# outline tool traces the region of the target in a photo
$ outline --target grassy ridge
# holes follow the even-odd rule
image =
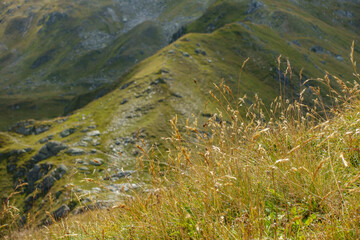
[[[265,107],[259,98],[255,98],[251,106],[245,107],[246,98],[235,99],[229,86],[222,84],[216,86],[212,95],[214,101],[221,105],[218,111],[203,125],[199,125],[196,118],[185,126],[178,123],[178,119],[174,117],[171,122],[172,134],[168,139],[169,155],[163,162],[152,158],[154,149],[144,150],[144,155],[137,160],[140,168],[144,167],[152,178],[148,185],[142,187],[144,191],[134,191],[134,198],[121,202],[112,209],[91,211],[71,218],[38,231],[28,230],[14,236],[31,239],[44,238],[56,239],[60,238],[71,239],[97,238],[102,239],[199,239],[251,239],[255,238],[294,239],[356,239],[360,236],[359,227],[359,130],[359,87],[360,75],[355,72],[356,81],[347,83],[339,79],[334,84],[342,85],[341,92],[337,93],[328,80],[330,75],[318,80],[333,92],[332,106],[327,108],[315,92],[315,107],[324,109],[327,114],[319,115],[318,110],[302,104],[303,93],[300,97],[300,102],[283,101],[283,96],[276,99],[270,108]],[[239,114],[245,109],[246,115]],[[304,91],[312,91],[304,86]]]
[[[281,13],[285,23],[296,26],[292,35],[282,31],[287,26],[277,25],[277,16],[272,5],[267,2],[267,8],[258,10],[270,24],[257,22],[250,19],[240,19],[247,8],[241,8],[239,19],[228,17],[233,23],[222,22],[215,31],[208,33],[189,33],[135,66],[122,78],[112,85],[79,98],[73,102],[72,110],[84,106],[76,111],[63,122],[58,119],[49,121],[52,125],[49,131],[38,135],[22,136],[12,133],[1,134],[8,144],[0,144],[1,152],[32,147],[32,152],[21,157],[17,163],[17,168],[24,167],[29,160],[43,145],[38,141],[49,135],[54,135],[54,140],[64,142],[71,147],[79,147],[79,143],[87,134],[81,131],[92,125],[102,133],[99,139],[100,145],[83,147],[88,153],[95,149],[97,154],[88,154],[81,158],[87,160],[96,156],[104,159],[104,165],[98,168],[90,166],[84,182],[84,172],[77,171],[79,166],[75,162],[77,156],[69,156],[63,152],[44,161],[56,165],[65,164],[69,170],[65,178],[57,182],[48,194],[36,201],[30,215],[35,218],[37,212],[42,220],[48,212],[53,212],[65,203],[70,205],[79,202],[74,192],[78,187],[88,191],[97,185],[86,180],[93,179],[99,182],[106,174],[107,169],[116,168],[130,170],[136,169],[137,158],[134,152],[138,151],[137,144],[147,150],[154,146],[162,151],[155,156],[160,159],[165,159],[167,147],[159,138],[169,136],[171,132],[167,125],[172,116],[178,115],[179,123],[184,126],[187,118],[191,118],[193,113],[199,117],[198,122],[199,126],[207,125],[208,117],[218,109],[222,109],[216,101],[212,101],[208,91],[214,88],[214,83],[220,86],[221,78],[233,92],[235,99],[247,95],[244,105],[249,106],[261,100],[266,106],[270,106],[272,101],[280,92],[279,84],[282,90],[282,96],[291,99],[300,99],[304,80],[311,76],[323,76],[326,68],[332,70],[335,76],[341,76],[345,79],[353,79],[352,66],[347,63],[346,50],[349,43],[359,37],[350,31],[338,29],[300,10],[295,17],[286,10],[287,5],[278,5],[283,7]],[[8,159],[1,162],[0,175],[2,197],[6,198],[13,190],[13,176],[7,173]],[[139,141],[135,144],[116,147],[116,139],[137,135],[142,128],[146,135],[145,144]],[[132,44],[132,35],[141,40],[136,30],[128,34],[126,39],[122,39],[117,46],[120,50],[123,45]],[[159,30],[151,21],[138,26],[141,31],[155,33]],[[23,211],[24,200],[31,195],[23,192],[15,197],[15,204]],[[314,105],[312,96],[316,88],[305,92],[303,103]],[[329,88],[322,88],[321,93],[326,107],[333,103],[326,95],[330,93]],[[58,133],[69,128],[74,128],[78,130],[68,138],[61,138]],[[316,31],[311,29],[308,36],[302,27],[311,28],[313,22],[319,26]],[[327,39],[315,38],[311,35],[317,32],[326,33]],[[132,181],[143,182],[146,175],[141,170],[139,176]],[[292,78],[289,77],[289,69],[285,58],[289,58],[292,64]],[[316,87],[322,85],[318,82],[311,81],[306,83],[306,87]],[[251,57],[242,72],[239,81],[239,71],[247,57]],[[320,45],[324,47],[324,52],[315,52],[310,49]],[[279,71],[276,59],[281,53],[283,58]],[[87,64],[95,68],[95,64],[85,57],[83,68]],[[245,117],[246,111],[242,108],[236,118]],[[100,199],[107,199],[107,192],[103,192]],[[60,190],[63,194],[58,198],[53,198]],[[210,22],[217,18],[217,13],[210,17]],[[269,115],[265,115],[261,122],[269,120]],[[230,120],[230,116],[223,114],[224,120]],[[203,25],[203,17],[196,24]],[[99,54],[90,55],[95,58],[103,55]],[[334,36],[337,31],[341,32],[341,36]],[[127,181],[122,179],[116,183],[123,183]],[[252,98],[257,93],[259,100]],[[342,60],[337,58],[335,54],[342,56]],[[302,83],[298,76],[302,72]],[[332,87],[339,88],[334,81]],[[156,35],[151,35],[156,42]],[[112,54],[110,47],[107,52]]]
[[[52,126],[50,130],[42,134],[23,137],[9,133],[16,141],[1,148],[4,152],[29,146],[34,150],[17,162],[17,167],[25,166],[27,161],[44,145],[38,141],[49,135],[55,135],[54,140],[63,141],[70,146],[76,146],[86,134],[80,131],[93,124],[101,132],[100,145],[94,148],[100,153],[96,156],[105,158],[105,164],[100,170],[109,167],[118,167],[127,170],[134,170],[136,163],[136,157],[131,154],[137,149],[136,145],[130,145],[121,150],[122,156],[118,162],[118,153],[113,150],[115,139],[130,136],[137,133],[140,129],[144,129],[148,137],[146,144],[148,149],[155,143],[164,153],[166,149],[159,136],[168,136],[171,132],[166,126],[170,118],[175,115],[181,116],[181,123],[185,124],[187,118],[194,114],[200,115],[199,124],[205,124],[210,113],[214,112],[219,106],[210,100],[208,93],[213,87],[213,83],[219,83],[219,79],[223,78],[227,85],[234,89],[235,96],[253,96],[256,92],[268,107],[279,92],[279,87],[277,64],[275,60],[279,53],[294,57],[294,64],[305,67],[303,74],[309,76],[320,76],[323,72],[307,62],[300,51],[298,46],[290,44],[267,26],[249,23],[244,26],[235,22],[225,26],[210,34],[190,33],[137,65],[123,78],[108,89],[113,91],[79,109],[64,122],[51,121]],[[66,192],[50,205],[48,197],[43,205],[41,199],[37,200],[31,212],[36,212],[45,217],[45,211],[52,212],[65,203],[70,203],[76,198],[72,193],[71,188],[64,188],[65,181],[58,181],[48,195],[61,191]],[[83,181],[83,174],[77,171],[77,165],[73,163],[77,157],[71,157],[63,153],[45,161],[58,165],[62,163],[69,167],[69,174],[73,178],[65,180],[77,187],[89,189],[95,186]],[[300,69],[293,67],[293,92],[296,99],[300,93],[299,80],[296,76]],[[2,174],[1,180],[5,186],[11,186],[12,178],[7,176],[6,163],[0,170]],[[66,139],[59,138],[59,133],[68,128],[77,128],[77,132]],[[88,173],[87,178],[100,179],[105,173],[96,171]],[[29,194],[22,194],[17,196],[17,206],[24,206],[24,200]],[[250,57],[239,82],[239,71],[246,57]],[[283,75],[282,85],[285,83],[287,96],[290,97],[290,84]],[[339,62],[340,66],[347,71],[351,73],[351,66],[344,62]],[[6,195],[13,190],[4,186],[2,194]],[[106,90],[103,94],[98,94],[88,97],[91,99],[106,94]],[[310,103],[310,92],[306,92],[306,101]],[[250,98],[246,101],[247,105],[252,104],[254,100]],[[314,55],[315,59],[321,60],[322,55]],[[198,48],[207,54],[196,53]],[[309,53],[307,48],[299,48],[304,52]],[[90,152],[93,147],[90,146],[84,149]],[[344,74],[347,78],[351,79],[351,74]],[[287,66],[281,65],[282,69]],[[126,98],[126,103],[122,104]],[[85,104],[81,102],[75,104]]]

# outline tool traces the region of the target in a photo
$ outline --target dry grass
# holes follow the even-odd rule
[[[165,140],[169,143],[169,152],[165,162],[153,158],[152,150],[145,152],[139,161],[138,165],[147,169],[153,180],[147,187],[151,191],[134,193],[134,199],[125,201],[112,209],[87,212],[36,231],[28,230],[18,234],[21,238],[28,239],[241,239],[358,239],[360,234],[360,109],[358,105],[359,88],[357,83],[360,79],[353,56],[352,47],[351,59],[354,69],[355,82],[349,83],[329,74],[322,79],[303,81],[299,98],[286,100],[283,94],[273,102],[270,108],[266,108],[257,96],[250,107],[245,107],[246,96],[238,99],[224,83],[215,86],[216,91],[210,93],[219,104],[219,111],[202,126],[198,126],[196,119],[184,129],[178,126],[176,116],[171,122],[174,134]],[[303,96],[306,91],[310,91],[315,95],[313,107],[303,105]],[[328,94],[321,94],[320,88],[306,88],[307,81],[317,81],[324,84],[323,90]],[[291,67],[289,63],[285,74],[292,79]],[[281,92],[286,90],[280,81]]]

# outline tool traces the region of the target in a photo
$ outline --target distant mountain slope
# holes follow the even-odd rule
[[[252,96],[256,93],[268,105],[279,93],[279,76],[276,59],[280,54],[291,61],[294,76],[291,82],[282,75],[282,82],[286,84],[287,97],[297,99],[300,91],[298,75],[302,67],[304,77],[322,77],[326,70],[352,81],[352,68],[348,62],[349,46],[353,40],[360,41],[359,36],[353,28],[348,29],[324,21],[312,15],[289,2],[282,1],[244,2],[237,3],[220,1],[214,5],[199,19],[186,27],[185,32],[190,32],[148,58],[135,65],[129,72],[112,84],[77,98],[72,104],[72,109],[83,106],[68,117],[44,122],[21,122],[9,132],[0,134],[0,191],[4,197],[20,182],[26,182],[30,185],[18,197],[18,204],[24,212],[37,212],[45,219],[44,211],[52,212],[66,204],[72,209],[77,207],[75,194],[81,194],[83,202],[90,196],[99,196],[95,201],[108,203],[124,195],[119,194],[112,188],[126,182],[122,177],[133,174],[132,184],[142,184],[144,174],[131,172],[136,169],[136,160],[140,153],[137,145],[147,149],[153,147],[165,151],[161,138],[170,135],[168,120],[177,115],[184,124],[187,118],[193,119],[192,114],[199,117],[198,124],[202,125],[217,106],[207,93],[223,80],[232,88],[236,98],[245,95]],[[97,184],[84,181],[84,177],[98,180],[104,187],[99,189]],[[239,72],[243,63],[249,56],[250,58],[239,81]],[[144,30],[154,27],[152,23],[146,22],[138,26]],[[109,176],[113,176],[113,181],[106,180]],[[49,193],[56,197],[49,199]]]
[[[134,1],[96,1],[92,0],[70,1],[59,0],[55,1],[48,1],[44,0],[33,2],[19,0],[1,3],[0,17],[1,21],[0,28],[0,110],[8,117],[0,116],[0,129],[4,129],[18,120],[29,118],[55,117],[63,113],[63,108],[72,97],[92,90],[117,79],[132,66],[168,44],[172,35],[184,24],[191,22],[201,15],[212,0],[200,1],[178,0],[159,1],[161,0],[147,1],[138,0]]]

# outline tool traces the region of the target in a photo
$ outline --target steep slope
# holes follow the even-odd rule
[[[0,47],[0,86],[0,111],[4,113],[0,118],[0,129],[5,129],[19,120],[30,118],[54,117],[63,114],[64,107],[71,98],[79,94],[90,91],[117,79],[132,66],[141,60],[153,54],[168,43],[172,34],[178,30],[183,24],[188,23],[199,17],[211,1],[191,1],[187,0],[179,1],[162,1],[158,0],[150,1],[66,1],[62,0],[52,1],[41,0],[34,2],[19,0],[1,4]]]
[[[1,165],[0,170],[1,191],[4,198],[21,182],[27,182],[23,192],[16,197],[17,203],[24,213],[37,212],[41,218],[45,218],[44,211],[53,212],[64,204],[72,209],[76,208],[78,201],[87,202],[92,196],[98,203],[109,204],[125,194],[120,189],[134,187],[144,181],[143,173],[134,173],[137,158],[141,151],[137,146],[148,149],[152,147],[165,151],[160,138],[170,135],[168,120],[176,114],[184,122],[194,114],[202,116],[197,122],[202,125],[218,105],[211,100],[208,93],[213,87],[213,83],[219,84],[222,78],[233,90],[236,98],[246,94],[252,96],[257,93],[267,105],[279,94],[279,76],[276,59],[280,54],[289,58],[293,66],[293,80],[282,76],[281,81],[285,84],[287,97],[297,99],[301,89],[297,76],[302,67],[304,78],[322,76],[327,68],[334,74],[341,74],[344,79],[353,80],[351,67],[347,61],[348,49],[352,40],[359,41],[359,37],[352,29],[348,30],[327,23],[304,12],[299,10],[297,15],[288,14],[289,8],[297,9],[296,5],[282,4],[269,9],[270,2],[251,13],[247,13],[253,3],[245,2],[241,11],[233,12],[229,9],[236,9],[233,5],[222,13],[224,19],[233,19],[225,21],[210,33],[189,33],[135,66],[125,75],[115,83],[99,92],[87,95],[85,100],[80,99],[73,105],[84,105],[92,99],[97,99],[67,117],[44,122],[24,122],[19,124],[9,132],[0,134]],[[215,4],[205,15],[187,28],[200,28],[205,19],[213,19],[207,14],[220,5]],[[282,24],[289,23],[289,30],[282,32],[286,27],[277,25],[278,17],[273,17],[274,9],[283,14]],[[256,14],[264,15],[263,24],[241,19],[245,14],[257,19]],[[316,31],[320,32],[328,38],[312,37],[314,33],[311,27],[315,22],[318,27]],[[250,58],[239,81],[239,72],[244,60]],[[129,175],[134,175],[130,180],[122,178]],[[304,30],[309,28],[310,33],[307,37]],[[121,185],[130,181],[133,185]],[[145,29],[152,26],[144,24]],[[216,12],[211,16],[218,16]]]

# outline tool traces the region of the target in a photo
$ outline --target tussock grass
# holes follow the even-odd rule
[[[39,239],[358,239],[360,235],[360,126],[359,87],[357,83],[360,79],[357,72],[352,47],[351,59],[354,69],[355,82],[345,82],[339,78],[328,74],[322,79],[303,81],[301,92],[298,98],[286,99],[283,94],[273,101],[270,108],[265,107],[260,98],[256,96],[251,105],[246,106],[246,96],[242,97],[235,96],[229,87],[223,83],[215,86],[215,90],[210,93],[219,106],[218,111],[204,125],[199,126],[196,119],[184,127],[178,125],[176,116],[171,121],[173,135],[165,139],[170,145],[166,161],[154,159],[154,148],[147,151],[138,146],[145,153],[138,160],[138,167],[148,170],[151,180],[145,191],[135,192],[132,199],[126,200],[112,209],[89,211],[82,215],[78,215],[36,231],[30,229],[17,234],[22,238]],[[312,106],[303,105],[303,95],[308,90],[315,95]],[[305,87],[309,81],[316,81],[324,84],[324,88]],[[291,79],[291,67],[289,63],[285,72]],[[324,89],[327,94],[320,93]]]

